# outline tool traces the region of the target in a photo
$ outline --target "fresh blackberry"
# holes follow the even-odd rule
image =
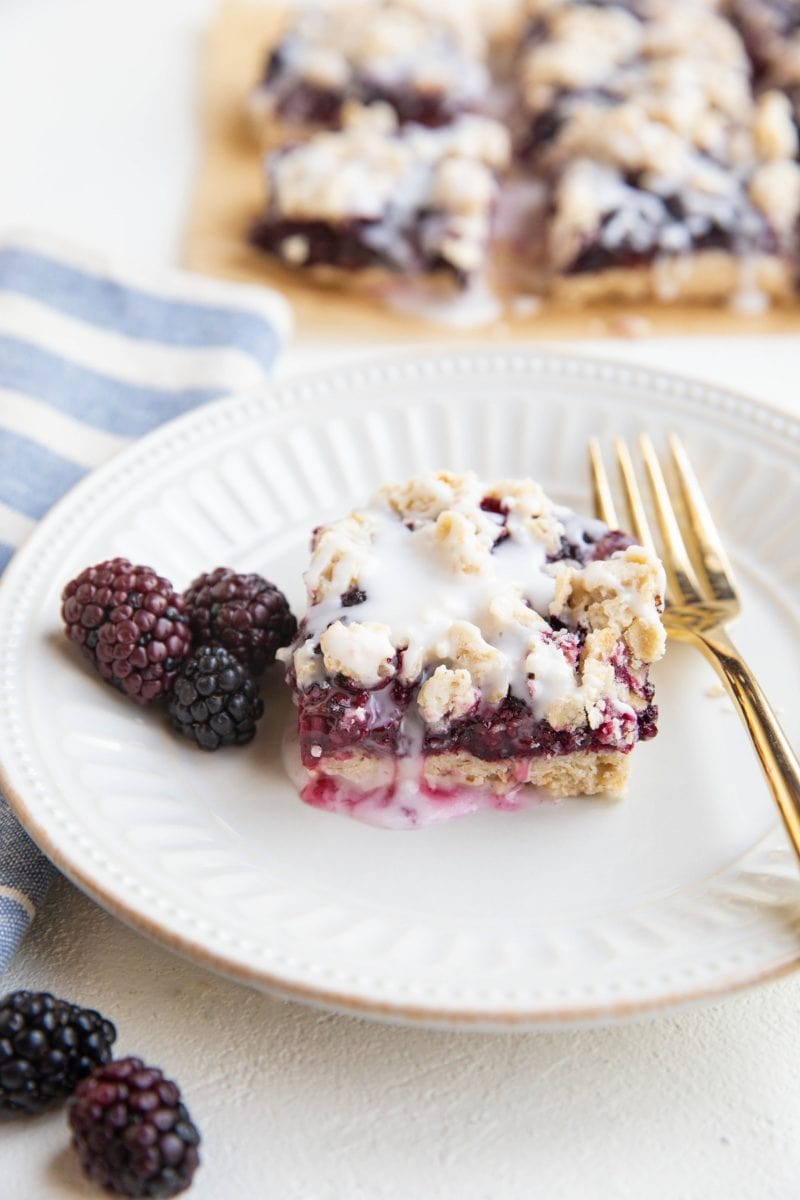
[[[95,1068],[111,1060],[111,1047],[116,1038],[115,1026],[96,1012],[54,997],[48,993],[17,991],[0,1000],[0,1117],[37,1114],[68,1095],[79,1081]]]
[[[264,712],[256,681],[245,666],[231,652],[220,646],[205,646],[195,651],[178,673],[168,709],[173,727],[203,749],[214,750],[227,745],[247,743],[253,738],[257,721]]]
[[[190,653],[192,641],[183,598],[175,592],[170,582],[145,566],[131,564],[127,559],[115,558],[87,568],[64,588],[62,596],[62,614],[68,638],[78,644],[103,677],[138,703],[144,704],[171,690],[178,667]]]
[[[131,1197],[165,1198],[174,1196],[188,1188],[199,1162],[198,1148],[200,1135],[181,1099],[180,1089],[157,1068],[147,1066],[138,1058],[128,1057],[98,1068],[78,1085],[69,1102],[68,1115],[73,1143],[87,1177],[109,1191]]]
[[[273,584],[256,574],[238,574],[229,568],[222,567],[200,575],[183,594],[195,642],[199,645],[213,643],[220,644],[233,653],[257,675],[274,660],[277,650],[291,643],[297,629],[297,623],[282,592]]]

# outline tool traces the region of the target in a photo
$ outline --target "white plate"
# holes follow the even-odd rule
[[[209,406],[151,435],[83,482],[46,518],[9,568],[0,591],[0,735],[4,784],[21,819],[42,847],[74,881],[123,919],[201,962],[265,989],[355,1012],[431,1024],[495,1028],[612,1020],[728,991],[795,966],[800,958],[800,912],[797,870],[744,731],[699,655],[675,645],[655,673],[662,734],[637,751],[629,798],[617,803],[575,800],[514,814],[491,812],[411,834],[378,830],[302,805],[284,775],[278,746],[288,706],[278,676],[269,683],[263,733],[251,747],[207,756],[169,734],[157,713],[141,711],[98,680],[60,634],[59,597],[63,583],[88,563],[119,553],[155,566],[182,588],[198,571],[224,563],[277,580],[299,608],[309,530],[363,498],[380,482],[432,467],[473,468],[486,477],[532,474],[558,499],[588,511],[586,437],[677,430],[684,436],[739,573],[746,606],[736,635],[796,744],[800,738],[796,689],[800,671],[800,423],[727,392],[640,368],[547,354],[515,351],[408,356],[335,371]]]

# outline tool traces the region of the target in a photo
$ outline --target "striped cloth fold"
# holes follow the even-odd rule
[[[208,279],[175,270],[137,271],[26,233],[0,239],[0,573],[35,524],[59,498],[87,472],[134,439],[170,419],[229,392],[254,386],[265,379],[292,324],[287,302],[269,289]],[[0,973],[29,927],[54,871],[13,817],[6,800],[0,793]]]

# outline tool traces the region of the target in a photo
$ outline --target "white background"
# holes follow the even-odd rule
[[[199,1200],[634,1200],[795,1200],[800,1191],[800,982],[792,978],[713,1006],[619,1028],[516,1037],[432,1033],[375,1025],[271,1000],[199,970],[133,933],[60,880],[0,988],[41,987],[103,1009],[120,1027],[119,1053],[139,1053],[179,1080],[204,1137],[204,1163],[191,1194]],[[214,0],[0,0],[0,229],[25,225],[146,263],[175,262],[198,150],[196,119],[203,38]],[[694,373],[800,412],[800,339],[687,339],[606,342],[588,348]],[[0,1125],[0,1195],[5,1200],[60,1200],[101,1194],[83,1181],[68,1145],[63,1115],[58,1113],[24,1125]],[[288,372],[357,353],[364,347],[316,345],[290,347],[279,369]]]

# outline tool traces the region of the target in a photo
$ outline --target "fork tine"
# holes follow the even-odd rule
[[[614,445],[633,531],[641,545],[655,554],[655,547],[641,494],[628,447],[623,439],[617,438]]]
[[[686,548],[670,498],[664,477],[652,442],[648,435],[642,434],[640,438],[640,447],[647,471],[660,528],[665,548],[664,563],[672,589],[677,599],[684,603],[703,603],[704,596]]]
[[[737,593],[731,566],[717,531],[685,449],[677,436],[670,435],[669,442],[673,460],[702,565],[715,600],[737,600]]]
[[[608,477],[603,460],[600,444],[597,438],[592,437],[589,441],[589,454],[593,488],[593,496],[594,510],[597,517],[604,522],[612,529],[620,528],[618,521]]]

